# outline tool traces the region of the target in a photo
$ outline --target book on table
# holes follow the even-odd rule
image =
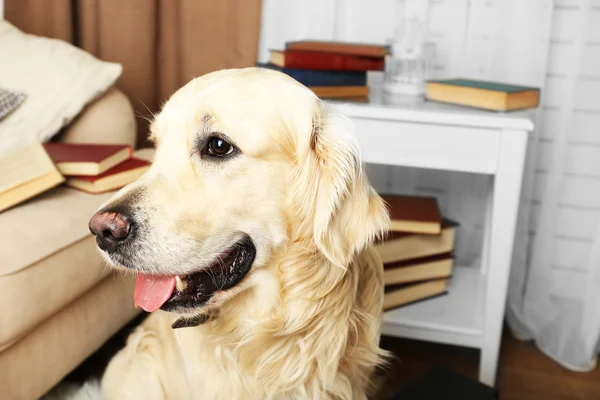
[[[44,147],[60,172],[66,176],[95,176],[104,172],[122,162],[130,158],[132,154],[132,147],[127,145],[90,144],[74,143],[52,143],[44,143]]]
[[[384,58],[369,57],[354,55],[301,50],[291,50],[271,50],[270,53],[269,63],[284,68],[308,69],[319,70],[342,71],[380,71],[384,69],[385,62]]]
[[[313,86],[309,87],[318,97],[325,98],[362,98],[368,96],[369,92],[369,86]]]
[[[36,143],[22,148],[0,157],[0,211],[3,211],[33,197],[50,189],[62,183],[65,180],[52,161],[41,143]]]
[[[331,41],[308,40],[286,42],[284,50],[271,50],[269,62],[258,66],[275,69],[287,74],[309,88],[320,98],[340,101],[367,102],[369,98],[369,89],[367,77],[367,71],[382,71],[385,66],[385,57],[389,52],[389,46]]]
[[[322,98],[333,99],[344,99],[359,102],[365,102],[368,100],[369,88],[367,84],[367,75],[365,71],[344,71],[322,70],[279,67],[273,64],[266,64],[256,63],[258,67],[276,70],[286,74],[293,78],[310,89],[318,96]]]
[[[65,185],[91,193],[102,193],[120,188],[134,181],[144,174],[148,169],[151,163],[148,161],[136,158],[131,158],[123,162],[96,176],[71,176],[67,178]]]
[[[332,53],[352,55],[377,58],[382,58],[390,53],[390,47],[383,45],[363,43],[355,43],[335,41],[307,40],[303,40],[299,41],[288,41],[285,46],[286,50],[300,50]]]
[[[446,79],[444,80],[431,80],[426,83],[426,95],[427,99],[440,102],[466,106],[487,110],[500,111],[520,110],[530,108],[537,107],[540,100],[540,88],[508,84],[496,82],[484,81],[469,79]]]
[[[367,75],[366,71],[342,71],[324,70],[304,69],[284,67],[280,67],[276,65],[268,63],[256,63],[258,67],[269,69],[276,70],[288,75],[307,87],[318,86],[332,87],[357,86],[367,86]]]

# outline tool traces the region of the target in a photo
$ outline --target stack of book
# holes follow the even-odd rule
[[[57,143],[44,143],[44,147],[60,173],[66,178],[65,185],[90,193],[101,193],[118,189],[134,181],[147,171],[150,165],[149,161],[132,157],[132,147],[127,145]]]
[[[385,56],[389,53],[389,49],[385,46],[337,42],[317,41],[296,41],[286,43],[285,50],[271,50],[269,64],[258,64],[259,66],[278,70],[289,75],[312,90],[318,96],[324,99],[344,99],[358,101],[367,101],[369,90],[367,79],[367,71],[383,71],[385,63]]]
[[[441,216],[436,199],[431,197],[396,195],[381,195],[389,207],[391,222],[391,230],[385,238],[375,246],[384,264],[385,293],[384,298],[384,311],[445,294],[452,271],[454,259],[453,252],[457,223]]]
[[[143,174],[150,167],[148,161],[132,157],[132,147],[124,145],[77,144],[55,143],[36,143],[0,157],[0,212],[12,207],[63,183],[74,188],[91,193],[100,193],[117,189],[130,183]]]

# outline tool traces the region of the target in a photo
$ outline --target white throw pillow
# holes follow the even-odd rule
[[[52,39],[26,34],[4,20],[0,20],[0,87],[17,92],[24,92],[27,96],[20,106],[0,121],[0,155],[8,153],[17,148],[36,142],[44,142],[49,140],[63,127],[75,118],[85,105],[89,103],[105,92],[115,82],[122,72],[121,64],[101,61],[84,51],[62,40]]]

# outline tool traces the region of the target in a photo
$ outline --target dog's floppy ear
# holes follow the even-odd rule
[[[312,215],[312,234],[317,247],[330,262],[343,267],[347,266],[356,252],[360,251],[388,228],[389,217],[385,204],[371,186],[361,164],[360,149],[353,129],[353,125],[349,119],[332,111],[325,103],[320,103],[320,110],[315,116],[309,142],[300,153],[304,159],[299,161],[298,194],[301,198],[300,204]],[[315,198],[317,203],[309,205]]]

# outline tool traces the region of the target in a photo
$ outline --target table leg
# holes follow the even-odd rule
[[[485,200],[484,226],[483,229],[483,247],[480,260],[481,264],[481,275],[487,275],[489,266],[491,239],[492,216],[493,206],[494,184],[494,178],[490,176],[490,181],[486,183],[487,188],[487,192]]]
[[[491,226],[487,227],[490,231],[489,251],[484,313],[484,335],[481,353],[479,378],[481,382],[493,386],[495,385],[499,352],[513,248],[526,152],[527,140],[527,133],[520,131],[503,131],[497,172],[494,179],[492,205]]]

